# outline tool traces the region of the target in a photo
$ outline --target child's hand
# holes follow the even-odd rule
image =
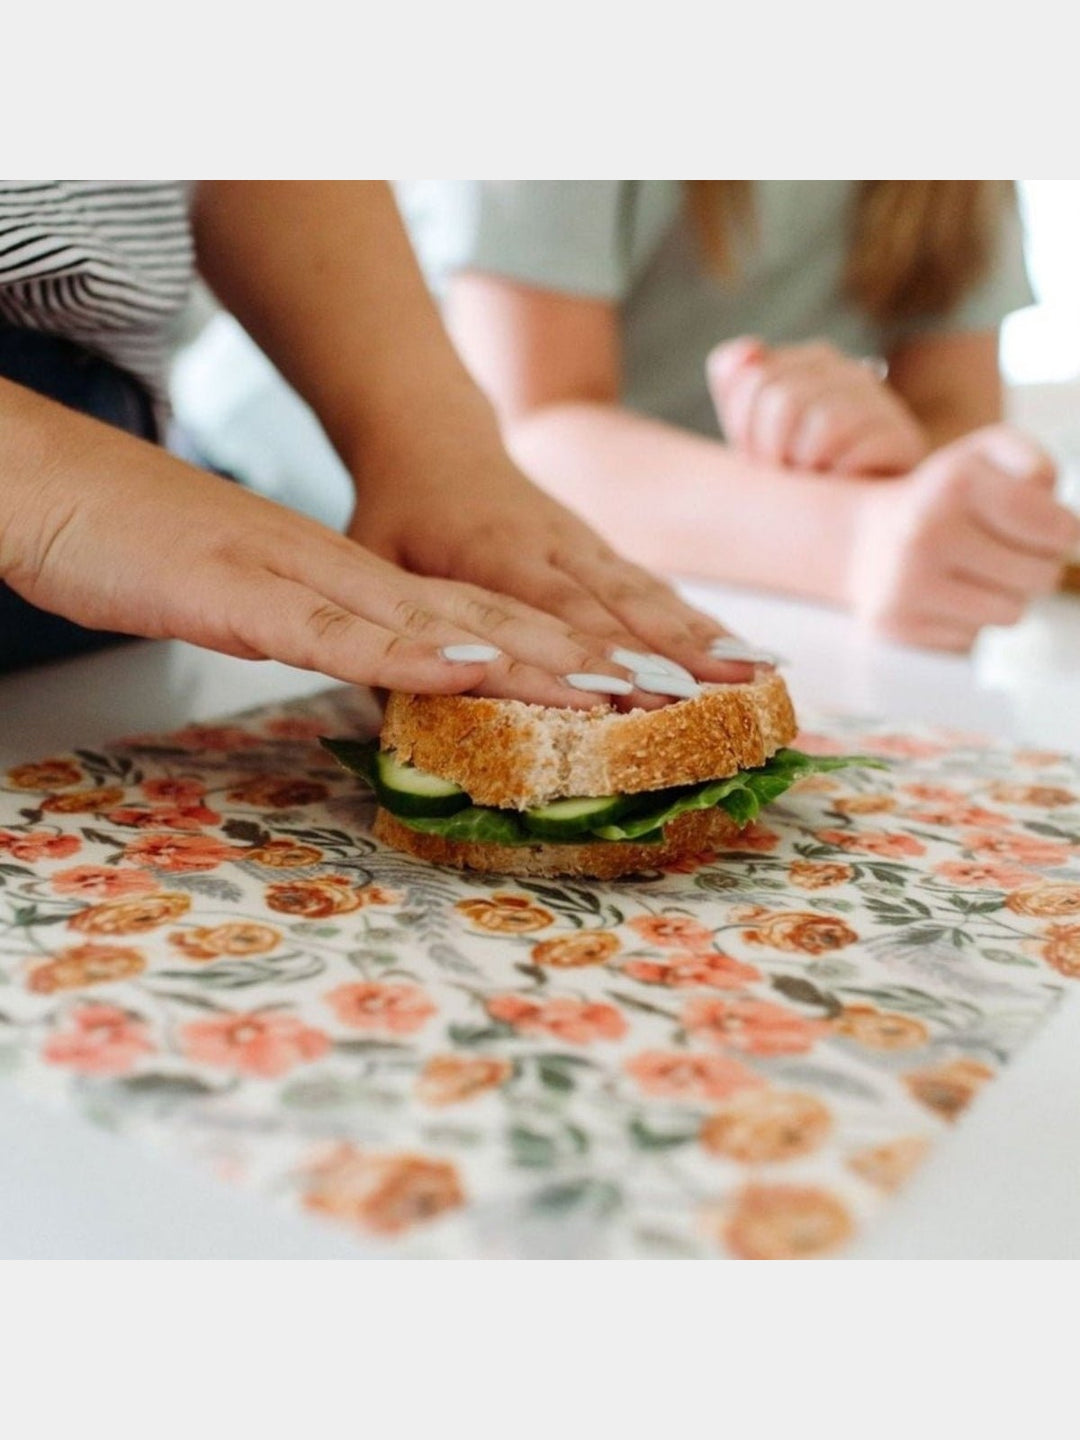
[[[864,625],[880,635],[904,643],[953,650],[968,650],[983,625],[1009,625],[1019,620],[1031,599],[1055,590],[1065,559],[1080,539],[1080,520],[1053,499],[1054,465],[1049,456],[1019,431],[1002,425],[983,428],[937,451],[906,478],[866,489],[853,541],[849,591],[852,608]]]
[[[928,442],[913,414],[866,363],[846,356],[825,342],[770,348],[754,337],[742,337],[714,348],[707,362],[708,382],[723,432],[729,443],[753,458],[798,469],[852,475],[899,475],[912,470],[927,454]]]

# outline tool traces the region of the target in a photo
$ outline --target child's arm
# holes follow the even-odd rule
[[[869,625],[900,640],[957,646],[970,642],[981,624],[1014,621],[1029,596],[1050,588],[1078,529],[1075,520],[1046,494],[1047,458],[1021,437],[995,430],[987,444],[929,459],[909,477],[878,486],[751,460],[715,441],[633,413],[619,404],[619,349],[616,311],[606,302],[543,291],[489,275],[462,273],[451,284],[448,307],[450,326],[470,367],[496,403],[512,453],[552,491],[607,534],[616,545],[649,566],[784,591],[852,607]],[[976,583],[954,574],[953,544],[964,550],[964,567]],[[1012,471],[1021,471],[1033,483],[1016,487]]]
[[[999,422],[1004,414],[1004,390],[998,362],[998,335],[994,331],[966,333],[936,334],[910,340],[892,350],[888,357],[888,387],[903,399],[924,430],[931,448],[936,448],[982,426]]]

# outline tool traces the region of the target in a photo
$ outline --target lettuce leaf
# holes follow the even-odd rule
[[[560,843],[587,843],[596,839],[614,842],[660,843],[664,836],[664,827],[683,812],[721,807],[740,827],[756,819],[762,809],[804,775],[827,772],[850,766],[887,768],[883,761],[867,756],[813,756],[790,748],[779,749],[763,766],[741,771],[731,777],[646,793],[634,797],[633,806],[619,821],[562,841],[541,841],[527,832],[516,810],[472,805],[446,817],[396,817],[404,824],[416,831],[451,839],[506,845],[528,845]],[[379,746],[378,740],[360,741],[324,738],[319,742],[346,768],[373,784],[375,759]]]

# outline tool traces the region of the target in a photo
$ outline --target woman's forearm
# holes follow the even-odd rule
[[[432,462],[449,469],[501,451],[494,415],[454,350],[417,264],[389,186],[382,182],[200,182],[192,210],[200,269],[212,288],[310,405],[352,474],[392,470],[403,463],[421,471]]]
[[[847,604],[849,572],[864,482],[790,470],[743,459],[717,440],[691,434],[612,404],[564,403],[536,409],[507,424],[504,434],[513,456],[547,489],[603,533],[619,550],[645,565],[671,573],[698,576],[803,595],[835,604]]]

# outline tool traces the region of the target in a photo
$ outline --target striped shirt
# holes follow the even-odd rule
[[[130,373],[147,387],[160,414],[167,412],[167,367],[173,326],[188,297],[194,279],[194,252],[188,212],[188,187],[184,182],[36,181],[0,181],[0,324],[50,333],[78,343]]]

